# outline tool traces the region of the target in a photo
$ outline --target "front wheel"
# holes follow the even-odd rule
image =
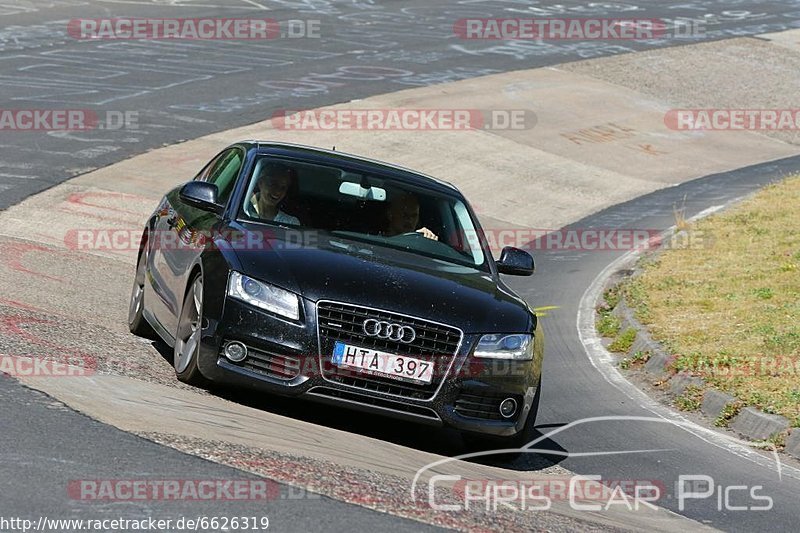
[[[135,277],[129,303],[128,323],[130,332],[138,336],[153,340],[156,337],[155,332],[143,315],[144,305],[144,288],[146,281],[146,274],[148,251],[146,244],[139,255]]]
[[[198,274],[192,281],[184,299],[179,319],[173,358],[173,364],[178,380],[194,386],[204,386],[208,384],[208,380],[201,374],[197,364],[199,353],[203,319],[202,309],[203,297],[203,282],[202,275]]]

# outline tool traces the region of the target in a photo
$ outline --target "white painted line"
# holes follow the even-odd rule
[[[242,0],[242,1],[262,10],[270,10],[269,8],[252,0]]]
[[[800,469],[781,463],[778,455],[775,451],[773,460],[747,446],[746,442],[690,421],[678,412],[655,400],[625,378],[618,369],[614,356],[605,349],[595,327],[595,310],[606,281],[615,272],[628,265],[633,265],[641,254],[641,250],[631,250],[611,263],[599,273],[584,293],[579,304],[576,324],[580,341],[590,362],[600,373],[606,381],[641,407],[670,422],[705,442],[777,473],[780,479],[785,473],[792,478],[800,480]],[[745,197],[739,197],[724,205],[717,205],[704,210],[689,219],[691,222],[707,216],[739,201]],[[661,233],[663,237],[675,230],[675,225]]]
[[[688,220],[692,222],[706,217],[711,215],[721,210],[726,206],[722,205],[716,205],[718,206],[713,206],[705,209],[689,219]],[[667,231],[671,231],[674,227],[673,228]]]

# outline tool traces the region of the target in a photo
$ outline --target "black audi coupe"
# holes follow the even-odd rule
[[[518,446],[531,436],[539,404],[543,350],[543,329],[528,304],[505,285],[499,274],[530,275],[534,271],[533,257],[519,248],[505,247],[496,261],[475,215],[464,196],[451,184],[404,168],[334,151],[284,143],[245,141],[230,146],[213,158],[192,180],[167,193],[144,227],[130,303],[129,326],[132,333],[147,337],[158,336],[174,348],[174,367],[179,380],[196,386],[223,385],[315,400],[342,407],[460,430],[468,441]]]

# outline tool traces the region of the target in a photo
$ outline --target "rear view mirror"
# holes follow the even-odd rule
[[[386,199],[386,190],[378,187],[363,188],[360,183],[344,181],[340,184],[339,191],[342,194],[368,200],[385,201]]]

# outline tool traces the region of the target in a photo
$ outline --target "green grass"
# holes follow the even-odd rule
[[[621,353],[625,353],[629,351],[636,338],[636,330],[633,328],[629,328],[616,336],[615,340],[608,347],[609,351]]]
[[[650,351],[636,351],[631,357],[622,359],[619,363],[620,368],[626,370],[632,367],[632,366],[646,363],[650,357]]]
[[[683,394],[675,399],[675,404],[680,410],[687,411],[695,411],[700,409],[702,402],[704,393],[703,389],[693,385],[687,387]]]
[[[616,307],[620,301],[620,297],[619,288],[616,286],[612,288],[605,291],[604,296],[604,300],[606,304],[608,309],[612,309]]]
[[[610,314],[603,314],[597,322],[596,327],[598,331],[602,336],[611,338],[616,337],[619,332],[621,326],[619,318]]]
[[[692,224],[687,229],[715,237],[706,247],[672,248],[640,262],[643,273],[624,284],[622,290],[627,303],[656,340],[660,341],[674,356],[673,368],[700,377],[717,389],[727,391],[745,404],[787,417],[795,427],[800,427],[800,178],[794,177],[765,188],[753,197],[729,210]],[[615,339],[616,348],[624,348],[623,333]]]
[[[715,425],[718,427],[727,427],[732,419],[736,417],[744,406],[742,402],[738,401],[725,405],[720,414],[715,421]]]

